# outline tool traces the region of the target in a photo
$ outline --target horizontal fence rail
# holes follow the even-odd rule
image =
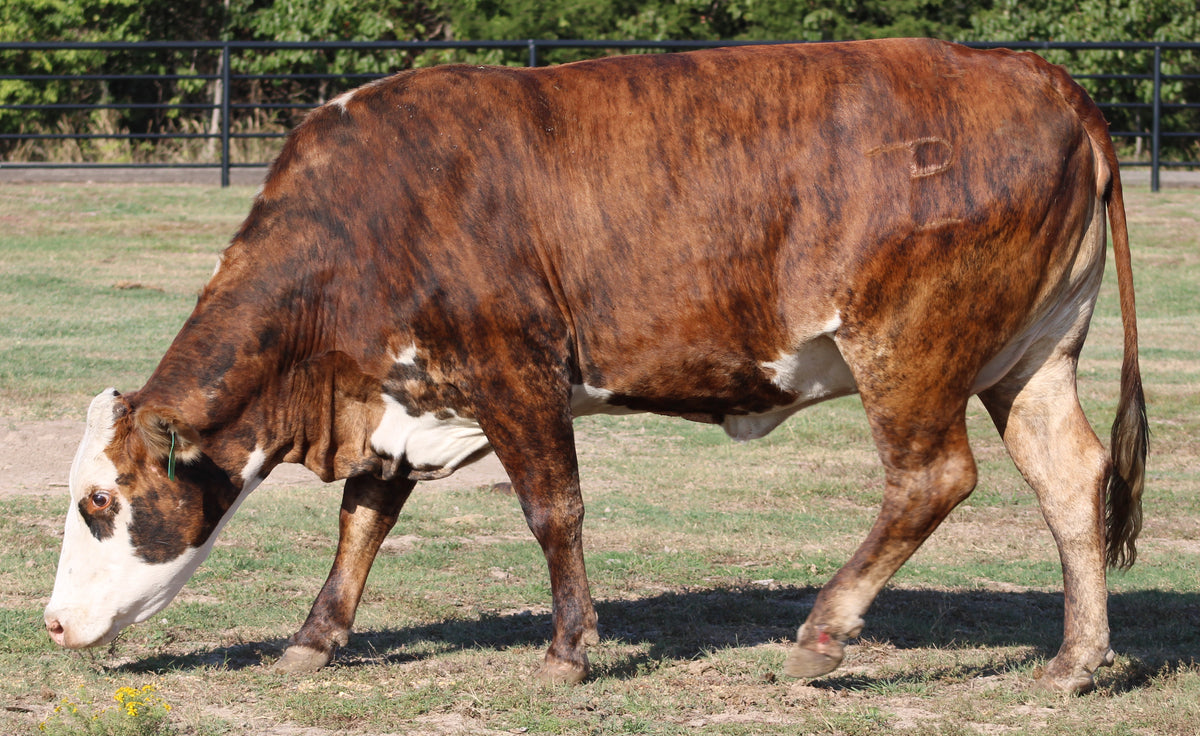
[[[349,89],[405,68],[461,60],[534,66],[587,56],[672,51],[766,43],[759,41],[603,41],[530,39],[515,41],[245,42],[52,42],[0,43],[0,168],[117,168],[162,167],[219,169],[222,186],[228,186],[232,168],[264,166],[274,157],[286,132],[310,109]],[[1120,120],[1124,127],[1110,131],[1123,146],[1122,166],[1149,166],[1152,191],[1160,189],[1160,171],[1165,167],[1200,168],[1200,74],[1166,73],[1200,54],[1200,43],[1135,42],[1121,43],[1009,42],[966,44],[978,48],[1008,48],[1069,57],[1060,60],[1089,90],[1107,116]],[[1086,54],[1117,54],[1130,63],[1123,73],[1089,74],[1073,69],[1072,59],[1084,59]],[[55,68],[57,54],[89,55],[98,70],[69,74]],[[162,73],[117,73],[121,61],[109,62],[109,57],[154,59]],[[43,151],[45,142],[74,147],[71,161],[53,160]],[[56,113],[58,131],[23,123],[25,117],[49,120]],[[36,99],[13,101],[12,85],[19,85]],[[309,55],[292,65],[290,57]],[[293,66],[305,67],[305,71],[286,71]]]

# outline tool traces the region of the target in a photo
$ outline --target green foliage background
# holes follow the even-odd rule
[[[833,0],[277,0],[225,0],[213,3],[121,0],[7,0],[0,4],[0,41],[144,41],[517,40],[521,39],[604,40],[840,40],[903,36],[925,36],[964,41],[1200,41],[1200,5],[1194,0]],[[215,122],[182,110],[121,107],[132,102],[211,104],[216,95],[220,58],[217,52],[163,50],[134,53],[90,50],[0,52],[0,75],[45,74],[146,74],[139,80],[61,81],[0,80],[0,104],[108,103],[110,110],[0,110],[0,132],[203,133]],[[325,49],[244,51],[231,58],[234,73],[258,77],[240,80],[232,93],[238,103],[282,106],[256,109],[240,123],[243,130],[283,130],[296,123],[305,106],[321,102],[373,75],[449,61],[521,65],[528,58],[523,50],[366,51]],[[1149,72],[1152,51],[1066,52],[1046,54],[1078,75]],[[1151,101],[1151,81],[1090,79],[1084,83],[1098,100]],[[150,142],[116,151],[84,141],[74,157],[136,160],[164,152]],[[1169,80],[1164,89],[1167,102],[1200,102],[1200,80]],[[1200,59],[1191,51],[1164,55],[1164,74],[1200,74]],[[1147,111],[1115,109],[1109,112],[1114,130],[1149,130]],[[1174,109],[1165,123],[1177,130],[1200,130],[1200,110]],[[604,51],[554,48],[541,55],[540,63],[562,63]],[[49,152],[9,142],[0,152],[26,160],[48,160]],[[276,79],[284,74],[345,75],[335,79]],[[1196,158],[1195,142],[1181,141],[1176,152]],[[203,159],[204,151],[174,151],[176,157]]]

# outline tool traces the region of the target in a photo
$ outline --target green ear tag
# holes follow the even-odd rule
[[[167,471],[169,480],[174,481],[175,479],[175,466],[176,460],[175,456],[176,434],[175,432],[171,432],[171,444],[168,459]]]

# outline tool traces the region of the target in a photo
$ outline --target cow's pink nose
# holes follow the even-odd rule
[[[47,619],[46,624],[49,635],[54,642],[60,646],[65,646],[65,632],[63,627],[57,619]]]

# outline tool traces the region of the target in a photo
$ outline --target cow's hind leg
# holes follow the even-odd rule
[[[1019,470],[1037,494],[1046,521],[1056,541],[1063,569],[1065,602],[1064,639],[1058,653],[1047,666],[1038,683],[1052,690],[1081,693],[1094,687],[1093,673],[1098,667],[1112,662],[1113,655],[1109,647],[1105,571],[1104,490],[1110,466],[1104,449],[1085,418],[1077,398],[1074,359],[1060,354],[1046,359],[1028,360],[1033,375],[1022,374],[1021,366],[1001,383],[980,395]]]
[[[976,470],[965,429],[965,400],[940,404],[927,393],[919,397],[929,405],[904,413],[873,408],[873,399],[864,393],[864,402],[886,471],[886,484],[881,509],[870,533],[845,566],[824,586],[800,632],[784,668],[787,675],[810,678],[829,673],[841,663],[846,640],[858,635],[864,623],[862,618],[882,587],[957,504],[968,496],[976,483]]]
[[[416,482],[405,478],[386,481],[368,476],[356,476],[346,480],[339,520],[339,541],[332,569],[303,626],[292,638],[285,653],[275,665],[276,670],[292,673],[312,672],[331,662],[338,647],[346,645],[368,574],[381,544],[394,525]]]

